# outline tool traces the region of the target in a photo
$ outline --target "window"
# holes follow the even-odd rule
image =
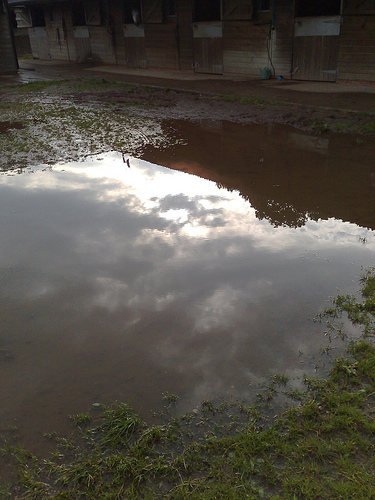
[[[100,26],[104,20],[103,18],[103,14],[99,0],[91,0],[85,2],[85,7],[86,23],[87,25],[96,26]]]
[[[259,3],[259,11],[270,11],[270,0],[260,0]]]
[[[176,4],[175,0],[165,0],[164,5],[164,11],[166,16],[176,16],[177,11],[176,10]]]
[[[253,14],[254,10],[253,0],[222,0],[222,19],[226,21],[249,20],[253,18]]]
[[[16,21],[17,27],[19,28],[23,28],[32,27],[32,22],[31,13],[29,9],[23,8],[16,8],[14,10]]]
[[[332,16],[340,14],[340,8],[341,0],[332,0],[328,2],[327,0],[298,0],[296,11],[296,17]]]
[[[46,24],[43,6],[35,5],[33,6],[32,6],[30,10],[31,10],[32,23],[34,27],[44,27],[47,25]]]
[[[75,2],[72,5],[72,20],[73,26],[82,26],[86,25],[86,16],[85,12],[84,1],[82,0],[81,1]]]
[[[221,11],[220,0],[204,0],[206,1],[199,0],[195,0],[194,4],[193,17],[193,22],[200,22],[221,21]]]
[[[141,7],[140,0],[123,0],[123,20],[124,24],[139,24],[142,22]]]

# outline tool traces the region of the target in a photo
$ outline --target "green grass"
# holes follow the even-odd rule
[[[0,158],[1,170],[16,169],[46,163],[51,164],[61,161],[77,160],[88,154],[99,154],[109,151],[115,151],[131,153],[148,141],[154,144],[161,144],[170,140],[155,120],[138,116],[133,109],[140,104],[133,96],[134,85],[120,84],[103,79],[78,79],[74,80],[39,82],[11,86],[7,93],[7,98],[0,101],[0,112],[3,121],[23,124],[23,128],[9,130],[0,136]],[[92,94],[100,96],[100,104],[94,99]],[[19,91],[24,94],[21,102],[19,98]]]
[[[330,128],[328,124],[321,121],[314,121],[311,127],[312,131],[320,135],[325,133],[329,131]]]
[[[18,92],[40,92],[45,90],[53,86],[60,86],[69,80],[45,80],[43,81],[34,81],[21,84],[13,85],[13,89]]]
[[[72,418],[78,426],[69,439],[57,438],[55,451],[46,459],[39,459],[28,452],[3,442],[2,455],[17,469],[18,479],[12,483],[0,482],[0,498],[13,498],[16,491],[20,498],[35,499],[181,499],[211,500],[264,499],[276,500],[315,499],[367,500],[375,497],[375,347],[365,337],[374,333],[373,321],[375,314],[375,270],[371,269],[362,277],[359,299],[349,295],[336,297],[331,307],[320,314],[319,319],[329,321],[331,326],[344,315],[363,328],[364,339],[354,340],[347,339],[347,354],[332,361],[332,367],[325,379],[305,379],[303,389],[294,392],[293,402],[277,414],[272,409],[272,399],[277,390],[290,395],[287,377],[276,373],[253,403],[203,400],[200,409],[178,417],[171,413],[171,407],[177,400],[177,396],[166,393],[163,398],[167,405],[163,425],[149,425],[142,421],[126,403],[116,403],[110,406],[99,405],[100,415],[94,417],[85,413]]]
[[[240,104],[247,105],[257,105],[274,104],[271,102],[269,102],[262,99],[261,98],[243,97],[236,95],[230,94],[232,95],[221,95],[220,98],[225,102],[239,102]]]
[[[84,78],[53,80],[38,80],[25,83],[9,85],[5,86],[6,88],[15,92],[29,93],[30,92],[34,93],[37,92],[49,91],[49,93],[60,91],[83,91],[87,90],[98,91],[113,88],[134,88],[134,84],[111,81],[111,80],[104,78],[91,78]]]

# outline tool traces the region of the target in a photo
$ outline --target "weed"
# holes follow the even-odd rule
[[[167,392],[162,395],[162,399],[167,402],[169,406],[175,405],[177,402],[179,398],[178,396],[172,393]]]
[[[368,133],[374,133],[375,131],[375,121],[370,121],[364,124],[361,124],[360,129],[361,127],[361,131]]]
[[[224,95],[220,96],[221,98],[224,102],[238,102],[240,98],[238,96],[231,94],[233,95]]]
[[[4,500],[8,498],[10,499],[12,496],[12,494],[10,490],[10,484],[1,484],[0,482],[0,499]]]
[[[126,445],[130,438],[140,429],[145,426],[145,424],[126,403],[118,403],[111,407],[103,405],[101,417],[102,421],[100,428],[102,435],[102,442],[113,447]]]
[[[246,105],[247,104],[258,105],[262,105],[266,104],[266,101],[260,98],[255,98],[243,97],[239,100],[240,104]]]
[[[78,426],[86,425],[91,422],[91,417],[89,414],[85,413],[79,413],[81,414],[72,415],[71,417],[75,424]]]
[[[329,131],[329,125],[326,123],[319,121],[315,121],[312,125],[311,127],[314,132],[320,135],[325,133]]]
[[[275,374],[271,376],[271,379],[274,383],[275,384],[279,386],[286,386],[286,385],[288,382],[288,377],[283,374]]]

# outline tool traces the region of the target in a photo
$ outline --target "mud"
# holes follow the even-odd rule
[[[17,122],[3,121],[1,122],[0,123],[0,134],[3,134],[13,129],[21,129],[25,128],[25,124],[21,123],[23,122]]]
[[[92,102],[113,104],[113,113],[120,112],[116,106],[132,105],[138,107],[138,111],[144,115],[159,118],[198,120],[208,119],[217,120],[225,120],[237,123],[252,124],[280,124],[289,125],[301,130],[314,131],[320,134],[330,131],[375,135],[375,113],[351,111],[311,106],[254,97],[242,97],[232,94],[220,94],[200,93],[140,86],[135,86],[129,91],[115,90],[91,93],[87,92],[71,94],[77,102]]]

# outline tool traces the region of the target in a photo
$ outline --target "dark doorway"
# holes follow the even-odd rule
[[[296,8],[296,17],[305,17],[328,16],[334,16],[340,14],[340,8],[341,0],[298,0]]]
[[[193,18],[193,22],[200,22],[221,21],[221,4],[220,0],[207,0],[203,2],[202,1],[196,0],[194,3]]]

